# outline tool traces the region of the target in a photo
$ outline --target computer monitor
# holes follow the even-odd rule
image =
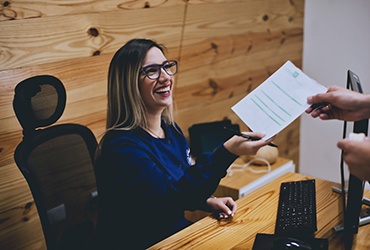
[[[364,187],[365,183],[350,173],[347,186],[346,188],[345,179],[343,157],[341,157],[341,169],[342,195],[344,230],[344,236],[349,250],[352,245],[354,235],[357,234],[359,225],[362,203]],[[364,93],[358,76],[350,70],[348,70],[347,81],[347,88],[360,93]],[[363,120],[353,122],[353,133],[364,133],[367,137],[368,131],[368,118]],[[343,138],[345,138],[347,133],[347,122],[344,122],[343,134]],[[347,188],[347,195],[345,189]]]
[[[209,122],[194,124],[188,129],[189,133],[190,147],[192,156],[196,157],[205,152],[212,152],[214,149],[234,135],[233,133],[228,130],[223,129],[226,127],[240,132],[240,128],[238,124],[232,124],[230,119],[224,119],[226,120],[219,121]]]

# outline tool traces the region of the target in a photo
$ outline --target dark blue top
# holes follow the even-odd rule
[[[96,167],[99,202],[99,209],[98,232],[102,240],[102,246],[106,249],[143,249],[182,229],[191,223],[184,218],[184,210],[206,209],[205,201],[216,189],[221,178],[226,175],[226,170],[237,156],[227,151],[222,144],[212,153],[204,154],[198,157],[195,165],[191,165],[190,151],[187,141],[179,127],[166,124],[162,121],[162,127],[165,133],[165,139],[154,138],[141,128],[130,130],[112,130],[106,133],[102,141],[100,153],[97,159]]]

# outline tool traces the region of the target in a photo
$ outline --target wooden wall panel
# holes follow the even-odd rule
[[[176,76],[175,90],[176,120],[187,136],[187,129],[191,124],[228,118],[241,125],[243,130],[248,130],[229,108],[262,82],[287,60],[291,60],[300,68],[302,60],[303,26],[303,0],[175,0],[171,1],[161,0],[144,1],[140,0],[101,0],[53,1],[10,0],[0,2],[0,186],[0,249],[46,249],[37,211],[27,184],[14,162],[13,157],[14,150],[22,138],[21,128],[13,112],[12,103],[15,87],[18,82],[34,75],[49,74],[58,77],[65,85],[67,92],[67,104],[63,115],[57,123],[74,122],[88,126],[99,140],[105,128],[106,102],[106,83],[108,66],[114,52],[128,40],[135,37],[151,38],[166,45],[169,50],[168,58],[179,60],[179,72]],[[298,162],[299,148],[299,119],[278,135],[275,141],[279,146],[280,154]]]
[[[122,11],[122,10],[107,12],[103,14],[97,13],[82,14],[18,20],[5,22],[0,22],[0,43],[2,46],[2,55],[0,58],[0,70],[8,69],[60,61],[97,55],[115,52],[128,38],[135,37],[148,37],[165,41],[168,45],[178,44],[183,20],[184,6],[174,6],[172,7],[154,8],[138,10]],[[145,17],[140,19],[137,17]]]
[[[187,10],[179,75],[178,75],[175,95],[178,113],[177,120],[182,128],[188,128],[192,124],[229,118],[246,130],[248,129],[232,111],[231,107],[261,83],[289,59],[301,68],[302,54],[303,20],[303,1],[252,1],[231,1],[227,2],[215,1],[211,3],[194,4],[190,3]],[[277,136],[276,143],[281,145],[280,152],[282,156],[288,157],[298,163],[299,131],[299,119]],[[207,19],[203,14],[207,12]]]
[[[130,0],[90,0],[68,1],[62,1],[48,0],[44,1],[24,0],[10,0],[6,1],[2,1],[0,8],[2,14],[0,16],[0,21],[7,20],[22,19],[37,18],[49,16],[59,16],[72,14],[95,13],[102,13],[106,11],[127,10],[150,8],[155,8],[167,6],[184,5],[184,2],[180,0],[173,0],[169,1],[165,0],[138,0],[134,1]]]

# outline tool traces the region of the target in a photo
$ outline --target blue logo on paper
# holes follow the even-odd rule
[[[297,71],[293,71],[289,69],[285,69],[286,72],[291,75],[295,78],[296,78],[300,75],[299,74]]]

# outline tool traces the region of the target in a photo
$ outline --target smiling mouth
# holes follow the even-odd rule
[[[160,88],[155,91],[155,93],[160,94],[164,94],[169,92],[170,90],[170,86],[168,86],[166,87]]]

